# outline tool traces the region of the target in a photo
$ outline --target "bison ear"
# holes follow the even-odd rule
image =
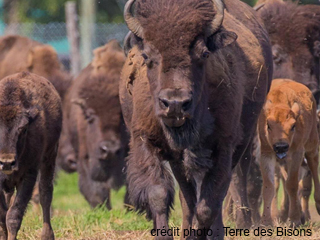
[[[27,57],[27,67],[28,69],[32,68],[33,64],[34,53],[33,50],[30,50]]]
[[[209,37],[208,46],[209,50],[212,51],[226,47],[236,41],[238,36],[237,35],[236,33],[222,29],[216,33]]]
[[[267,100],[265,103],[264,108],[263,106],[263,110],[266,112],[269,112],[272,106],[272,101],[271,100]]]
[[[105,47],[103,46],[101,47],[100,47],[96,49],[93,51],[94,57],[94,58],[91,65],[95,68],[98,69],[103,65],[102,62],[101,57],[101,53],[105,51]]]
[[[295,101],[291,108],[292,113],[293,112],[295,120],[296,119],[299,117],[300,113],[300,107],[298,103],[296,102]]]
[[[130,31],[129,31],[124,40],[124,46],[123,46],[126,57],[133,46],[138,45],[141,50],[142,48],[142,39],[138,37]]]

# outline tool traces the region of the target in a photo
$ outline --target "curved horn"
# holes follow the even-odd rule
[[[135,1],[136,0],[130,0],[125,4],[124,13],[124,18],[129,29],[130,30],[136,35],[141,38],[143,38],[143,29],[142,27],[136,18],[132,15],[131,10],[132,7]]]
[[[265,3],[263,3],[258,5],[252,8],[255,9],[253,10],[257,11],[263,7],[264,7]]]
[[[208,37],[210,36],[217,31],[220,27],[222,23],[224,16],[224,5],[222,1],[223,0],[212,0],[212,2],[216,11],[216,13],[215,17],[211,23],[211,24],[208,28],[206,32],[206,36]]]

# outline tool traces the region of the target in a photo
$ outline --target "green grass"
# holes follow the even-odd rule
[[[144,216],[128,210],[123,206],[123,202],[125,191],[124,187],[117,191],[112,191],[111,202],[113,209],[110,211],[103,207],[92,209],[80,193],[77,185],[78,179],[78,174],[68,174],[60,172],[56,180],[54,191],[54,196],[52,205],[53,209],[52,225],[57,239],[88,239],[104,232],[125,231],[144,231],[153,229],[152,222],[147,221]],[[42,226],[42,220],[41,211],[30,204],[29,208],[23,220],[22,226],[19,233],[20,239],[39,239]],[[180,207],[177,203],[173,216],[170,219],[170,226],[180,226],[181,222],[181,212]],[[179,202],[177,198],[176,202]]]
[[[55,233],[56,239],[65,240],[103,240],[124,239],[128,240],[135,239],[151,239],[150,235],[150,231],[153,227],[152,222],[147,221],[144,216],[131,211],[127,211],[123,205],[123,201],[125,193],[125,188],[121,188],[118,192],[112,191],[111,201],[113,209],[109,211],[103,207],[91,209],[89,205],[79,191],[77,183],[78,178],[78,174],[68,174],[60,172],[56,180],[54,192],[52,225]],[[29,208],[23,220],[22,226],[18,237],[19,239],[34,240],[39,240],[41,235],[42,221],[41,211],[30,204]],[[180,227],[182,213],[177,194],[174,205],[175,209],[172,213],[169,223],[170,227]],[[302,227],[314,228],[312,238],[299,238],[298,240],[307,239],[320,239],[320,224],[309,223]],[[237,237],[232,239],[238,240],[241,239],[247,240],[254,239],[259,239],[259,237],[245,237],[241,238]],[[235,228],[235,223],[228,220],[225,224],[230,227]],[[269,239],[298,239],[298,238],[277,237]],[[313,195],[310,199],[310,208],[314,205]],[[283,195],[281,190],[278,195]]]

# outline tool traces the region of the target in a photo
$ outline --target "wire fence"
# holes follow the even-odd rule
[[[0,25],[0,35],[12,34],[12,33],[28,37],[34,40],[38,41],[42,43],[51,45],[57,52],[61,61],[64,65],[65,69],[70,70],[70,45],[68,41],[67,36],[66,23],[62,22],[53,22],[47,24],[31,23],[27,23],[11,24],[9,27],[4,24]],[[94,23],[94,34],[92,46],[92,50],[99,46],[103,45],[112,39],[116,39],[122,44],[124,38],[128,31],[126,24],[122,23],[118,24],[112,23],[107,24],[101,23]]]

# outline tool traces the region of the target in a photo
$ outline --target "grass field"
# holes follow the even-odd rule
[[[150,231],[153,227],[152,223],[145,220],[145,216],[140,216],[133,212],[128,212],[123,206],[123,199],[125,192],[124,187],[117,192],[112,192],[112,205],[113,209],[110,212],[103,208],[99,208],[92,210],[79,192],[77,184],[77,174],[66,174],[61,172],[57,179],[54,192],[52,225],[55,233],[56,239],[67,240],[93,240],[126,239],[130,240],[151,239]],[[42,226],[42,217],[39,210],[30,205],[30,206],[24,218],[18,239],[35,240],[39,240]],[[309,223],[301,228],[308,228],[312,230],[312,236],[304,237],[258,237],[253,235],[252,231],[249,237],[232,237],[229,239],[242,239],[246,240],[255,239],[297,239],[302,240],[307,239],[320,240],[320,225],[317,223]],[[170,227],[180,227],[181,223],[181,210],[178,199],[175,200],[175,210],[170,218]],[[315,211],[313,197],[311,197],[311,214],[313,219],[320,220]],[[227,226],[235,227],[234,223],[228,221]]]

